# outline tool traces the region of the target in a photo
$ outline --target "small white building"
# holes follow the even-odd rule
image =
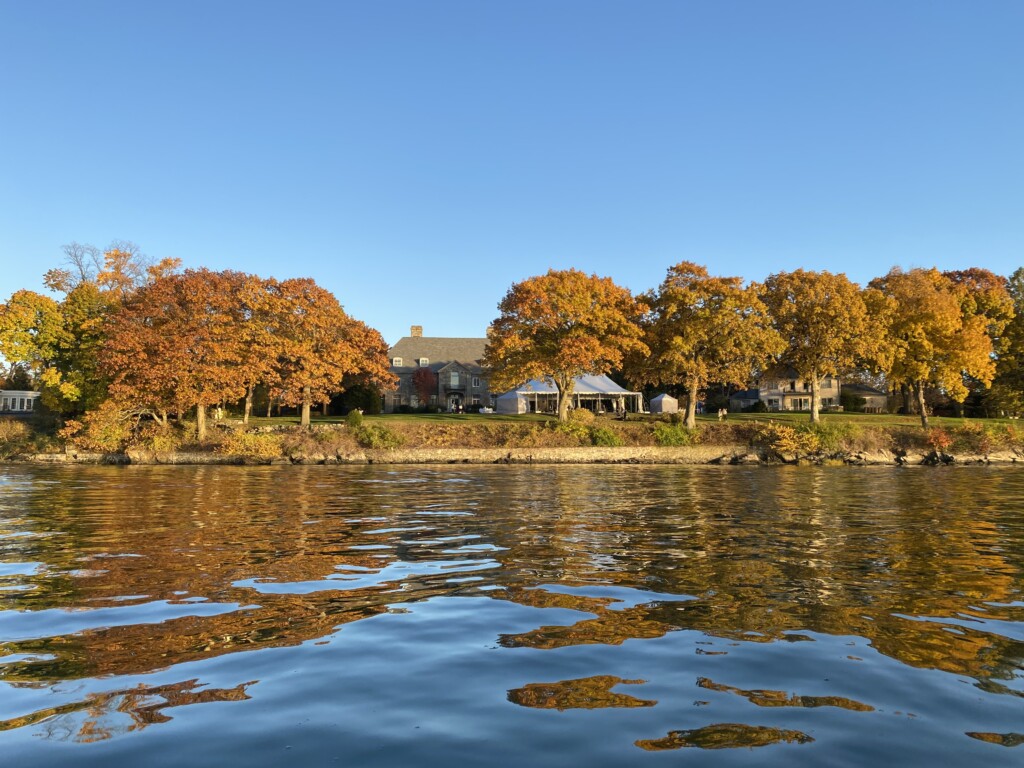
[[[650,411],[652,414],[667,413],[677,413],[679,409],[677,399],[665,393],[663,393],[651,399],[650,404]]]
[[[40,392],[19,390],[0,390],[0,414],[26,414],[36,410],[36,402],[40,396]]]

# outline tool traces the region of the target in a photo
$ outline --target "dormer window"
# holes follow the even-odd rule
[[[429,366],[429,359],[427,358],[420,358],[419,361],[419,366],[421,367],[425,367]]]
[[[396,357],[392,359],[392,366],[395,367],[402,367],[403,363],[403,359],[400,357]]]

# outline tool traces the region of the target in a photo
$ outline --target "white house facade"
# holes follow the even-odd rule
[[[0,390],[0,414],[17,414],[21,415],[33,412],[37,407],[37,403],[40,393],[34,391],[12,390]]]

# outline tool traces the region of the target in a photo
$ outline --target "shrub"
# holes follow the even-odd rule
[[[281,439],[276,435],[263,433],[237,431],[229,434],[216,449],[218,453],[241,456],[257,459],[272,459],[282,455]]]
[[[653,432],[656,445],[666,447],[690,446],[696,444],[700,441],[700,429],[689,430],[678,424],[667,424],[661,421],[655,424]]]
[[[669,414],[669,420],[670,424],[675,425],[679,425],[683,423],[683,414],[677,412],[673,412]]]
[[[584,422],[570,418],[569,421],[554,424],[553,431],[560,434],[566,435],[574,439],[580,444],[592,444],[591,429]],[[591,414],[591,422],[593,419],[593,414]]]
[[[933,427],[928,431],[927,438],[927,445],[937,452],[944,453],[953,443],[953,437],[944,427]]]
[[[570,423],[577,424],[588,425],[594,422],[595,418],[596,418],[593,412],[585,408],[578,408],[573,410],[569,414],[568,420]]]
[[[592,444],[596,446],[615,447],[620,447],[623,443],[619,436],[610,428],[605,426],[599,426],[590,428],[590,437]]]
[[[27,425],[22,422],[11,419],[2,419],[0,423],[0,458],[8,458],[24,451],[29,446],[31,431]]]
[[[128,443],[132,435],[133,421],[130,414],[107,400],[96,409],[85,414],[80,421],[69,420],[58,434],[61,438],[70,441],[86,450],[104,452],[116,452],[122,450]]]
[[[787,425],[770,422],[759,427],[754,436],[754,442],[763,445],[781,455],[811,455],[819,452],[821,445],[818,435],[806,428],[800,429]]]
[[[761,400],[758,400],[751,405],[743,409],[743,412],[748,413],[765,413],[769,412],[767,404]]]
[[[155,452],[162,453],[167,453],[176,451],[180,445],[180,437],[171,426],[163,426],[156,422],[151,422],[146,424],[139,429],[135,440],[138,444]]]
[[[363,425],[363,414],[361,410],[357,409],[351,409],[346,418],[346,423],[349,428],[356,429]]]
[[[834,454],[851,447],[860,435],[861,429],[859,425],[847,422],[821,422],[823,423],[806,425],[805,429],[817,439],[819,450],[826,453]]]
[[[362,447],[374,449],[391,449],[400,447],[404,442],[400,436],[392,432],[385,427],[372,425],[363,425],[356,430],[356,438],[358,442]]]
[[[0,443],[19,442],[28,438],[30,431],[25,423],[12,419],[2,419],[0,422]]]

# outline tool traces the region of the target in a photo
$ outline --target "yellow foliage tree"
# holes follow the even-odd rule
[[[763,287],[762,297],[772,317],[774,327],[782,336],[785,346],[780,362],[790,366],[811,386],[811,422],[820,422],[821,379],[826,376],[843,374],[854,368],[862,361],[878,357],[881,350],[883,328],[871,318],[861,289],[843,274],[834,274],[826,271],[814,272],[799,269],[792,272],[774,274],[768,277]]]
[[[966,374],[987,386],[991,384],[995,369],[992,340],[988,331],[993,321],[1005,326],[1000,316],[994,321],[992,315],[978,308],[992,304],[966,294],[971,293],[970,282],[956,282],[933,268],[903,271],[896,267],[884,277],[873,280],[870,285],[890,299],[892,310],[888,317],[888,340],[892,351],[886,373],[890,384],[911,386],[915,393],[923,427],[928,428],[928,416],[924,396],[926,387],[930,385],[941,388],[955,401],[962,402],[969,392],[963,380]]]
[[[667,277],[658,290],[647,297],[650,309],[642,324],[650,354],[632,356],[628,367],[630,379],[637,385],[670,386],[681,384],[687,394],[685,426],[692,429],[696,426],[696,403],[700,391],[713,381],[744,386],[750,381],[753,371],[764,366],[784,348],[781,337],[771,324],[767,308],[758,295],[758,285],[744,286],[740,277],[711,277],[704,267],[688,262],[682,262],[668,269]]]
[[[500,315],[491,326],[484,361],[491,374],[491,387],[497,391],[510,389],[528,380],[550,377],[559,389],[559,421],[566,421],[576,376],[605,374],[621,366],[626,354],[635,351],[646,351],[638,321],[645,308],[628,290],[617,285],[609,278],[571,270],[549,270],[547,274],[533,277],[513,285],[499,305]]]

